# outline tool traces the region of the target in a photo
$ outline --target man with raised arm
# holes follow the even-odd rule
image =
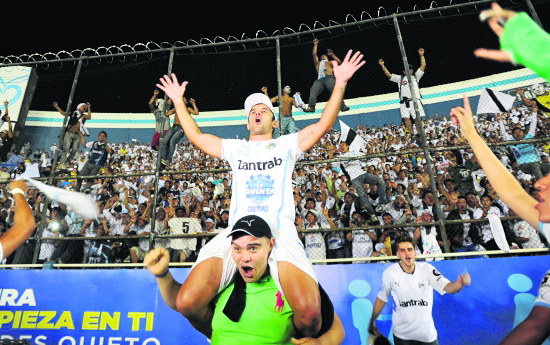
[[[36,226],[34,219],[33,213],[27,202],[25,195],[27,191],[27,184],[22,180],[16,180],[9,184],[10,191],[14,200],[14,207],[13,226],[0,237],[0,262],[7,257],[22,243],[29,237]]]
[[[306,112],[315,112],[315,107],[317,102],[317,98],[325,88],[327,91],[332,91],[335,84],[335,77],[333,73],[333,66],[337,66],[333,63],[341,64],[341,60],[333,53],[331,49],[328,49],[326,54],[321,55],[321,61],[317,55],[317,49],[319,41],[318,39],[314,39],[313,44],[314,44],[313,51],[313,59],[316,70],[318,74],[317,78],[311,88],[308,103],[308,107],[303,110]],[[346,106],[342,95],[342,100],[340,106],[340,111],[346,111],[350,108]],[[333,60],[329,62],[329,56]]]
[[[236,220],[246,215],[254,214],[264,218],[271,228],[276,242],[269,259],[269,267],[276,284],[284,295],[294,313],[293,318],[294,324],[301,334],[308,337],[316,336],[321,327],[320,298],[317,281],[310,262],[298,237],[294,222],[294,201],[291,181],[294,164],[300,155],[311,148],[332,126],[338,114],[347,82],[364,63],[360,51],[353,54],[350,50],[341,64],[332,63],[335,83],[331,97],[324,110],[319,121],[306,127],[299,132],[273,139],[272,132],[277,125],[271,101],[263,94],[252,94],[245,100],[245,113],[248,117],[247,128],[250,133],[248,141],[224,139],[202,132],[188,113],[183,98],[188,82],[178,83],[176,76],[161,78],[161,84],[157,84],[172,100],[183,129],[192,143],[209,155],[227,160],[233,169],[232,193],[229,223],[231,228]],[[212,299],[230,283],[236,270],[236,265],[231,259],[229,251],[231,245],[227,228],[202,248],[197,261],[182,286],[176,298],[177,309],[189,320],[192,325],[207,336],[211,335],[211,312],[208,306]]]
[[[296,132],[296,128],[294,120],[292,116],[292,107],[298,107],[296,100],[297,95],[299,96],[299,92],[296,93],[294,97],[290,95],[291,91],[290,85],[289,87],[288,85],[283,88],[282,93],[282,99],[280,102],[277,96],[270,98],[271,102],[274,103],[278,102],[281,108],[282,116],[283,114],[282,123],[282,133],[279,133],[279,129],[280,128],[276,127],[273,132],[273,138],[278,138],[281,134],[284,135],[290,134]],[[261,90],[265,95],[269,97],[267,91],[267,87],[263,87]]]
[[[399,85],[400,114],[407,129],[411,135],[414,135],[414,131],[412,123],[416,121],[416,115],[414,107],[412,103],[412,97],[411,88],[408,83],[408,79],[404,70],[401,76],[390,73],[386,67],[384,61],[380,58],[379,63],[383,71],[388,78]],[[414,90],[416,98],[420,101],[421,96],[419,89],[418,82],[423,75],[426,65],[426,61],[424,55],[424,49],[420,48],[418,52],[420,56],[421,64],[417,71],[413,73],[413,69],[411,65],[409,65],[413,85],[411,86]],[[421,117],[425,116],[422,104],[419,102],[419,110]]]
[[[72,161],[78,151],[80,144],[80,131],[87,135],[87,132],[84,126],[85,121],[91,119],[91,106],[89,102],[79,104],[74,112],[69,115],[65,133],[64,136],[61,156],[58,165],[60,169],[66,169]],[[65,116],[65,111],[60,108],[57,102],[53,102],[53,106],[61,115]]]

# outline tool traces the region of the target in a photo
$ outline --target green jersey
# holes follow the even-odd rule
[[[550,61],[550,35],[537,25],[526,13],[522,12],[517,14],[511,19],[506,22],[502,36],[500,37],[501,49],[509,53],[514,63],[519,63],[530,69],[550,83],[550,64],[547,62]]]
[[[211,345],[224,344],[291,344],[290,340],[296,333],[293,323],[293,312],[283,296],[277,297],[278,289],[271,276],[267,276],[255,282],[246,284],[246,305],[238,322],[233,322],[222,312],[234,288],[234,284],[232,284],[219,294],[214,302],[216,306],[212,323],[213,332],[211,340]],[[283,302],[282,308],[277,308],[279,297]]]

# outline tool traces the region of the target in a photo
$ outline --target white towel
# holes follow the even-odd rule
[[[296,93],[295,93],[293,97],[295,101],[297,107],[302,109],[306,108],[306,105],[301,98],[300,94]]]
[[[503,228],[500,219],[495,213],[490,213],[486,216],[488,217],[492,233],[496,243],[500,249],[506,252],[510,252],[510,248],[507,242]]]
[[[325,77],[326,63],[328,63],[328,60],[324,59],[326,60],[321,60],[319,64],[318,75],[318,79],[321,79]]]
[[[79,214],[85,219],[97,219],[99,212],[97,205],[89,195],[83,193],[75,192],[47,185],[41,182],[28,178],[23,178],[24,181],[31,184],[48,197],[53,202],[64,204],[70,207],[72,212]]]

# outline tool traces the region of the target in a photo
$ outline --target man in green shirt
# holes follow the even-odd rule
[[[236,222],[231,233],[231,254],[238,268],[234,281],[214,299],[215,307],[213,314],[211,344],[311,344],[340,344],[344,335],[343,327],[335,313],[331,325],[323,325],[317,338],[309,338],[295,339],[297,332],[293,324],[293,313],[285,299],[280,292],[269,273],[268,259],[275,242],[268,224],[258,216],[244,216]],[[174,280],[168,270],[169,256],[164,248],[156,248],[147,254],[143,262],[150,272],[155,275],[162,298],[169,307],[176,310],[175,302],[177,294],[181,285]],[[322,302],[322,314],[325,308]],[[322,319],[329,320],[329,316]],[[330,305],[329,310],[333,313]]]

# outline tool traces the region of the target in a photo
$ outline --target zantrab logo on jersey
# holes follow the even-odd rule
[[[420,300],[412,300],[412,299],[409,301],[400,302],[400,306],[402,307],[421,306],[428,306],[428,302],[422,299]]]
[[[274,194],[274,180],[268,175],[258,174],[260,175],[252,175],[249,181],[246,182],[245,195],[253,201],[259,205],[263,203],[270,197]],[[251,212],[268,212],[268,206],[249,206],[248,211]]]
[[[274,157],[272,161],[262,162],[244,162],[240,160],[238,160],[238,165],[237,169],[240,170],[266,170],[275,168],[276,166],[280,166],[282,163],[283,159],[275,157]]]

